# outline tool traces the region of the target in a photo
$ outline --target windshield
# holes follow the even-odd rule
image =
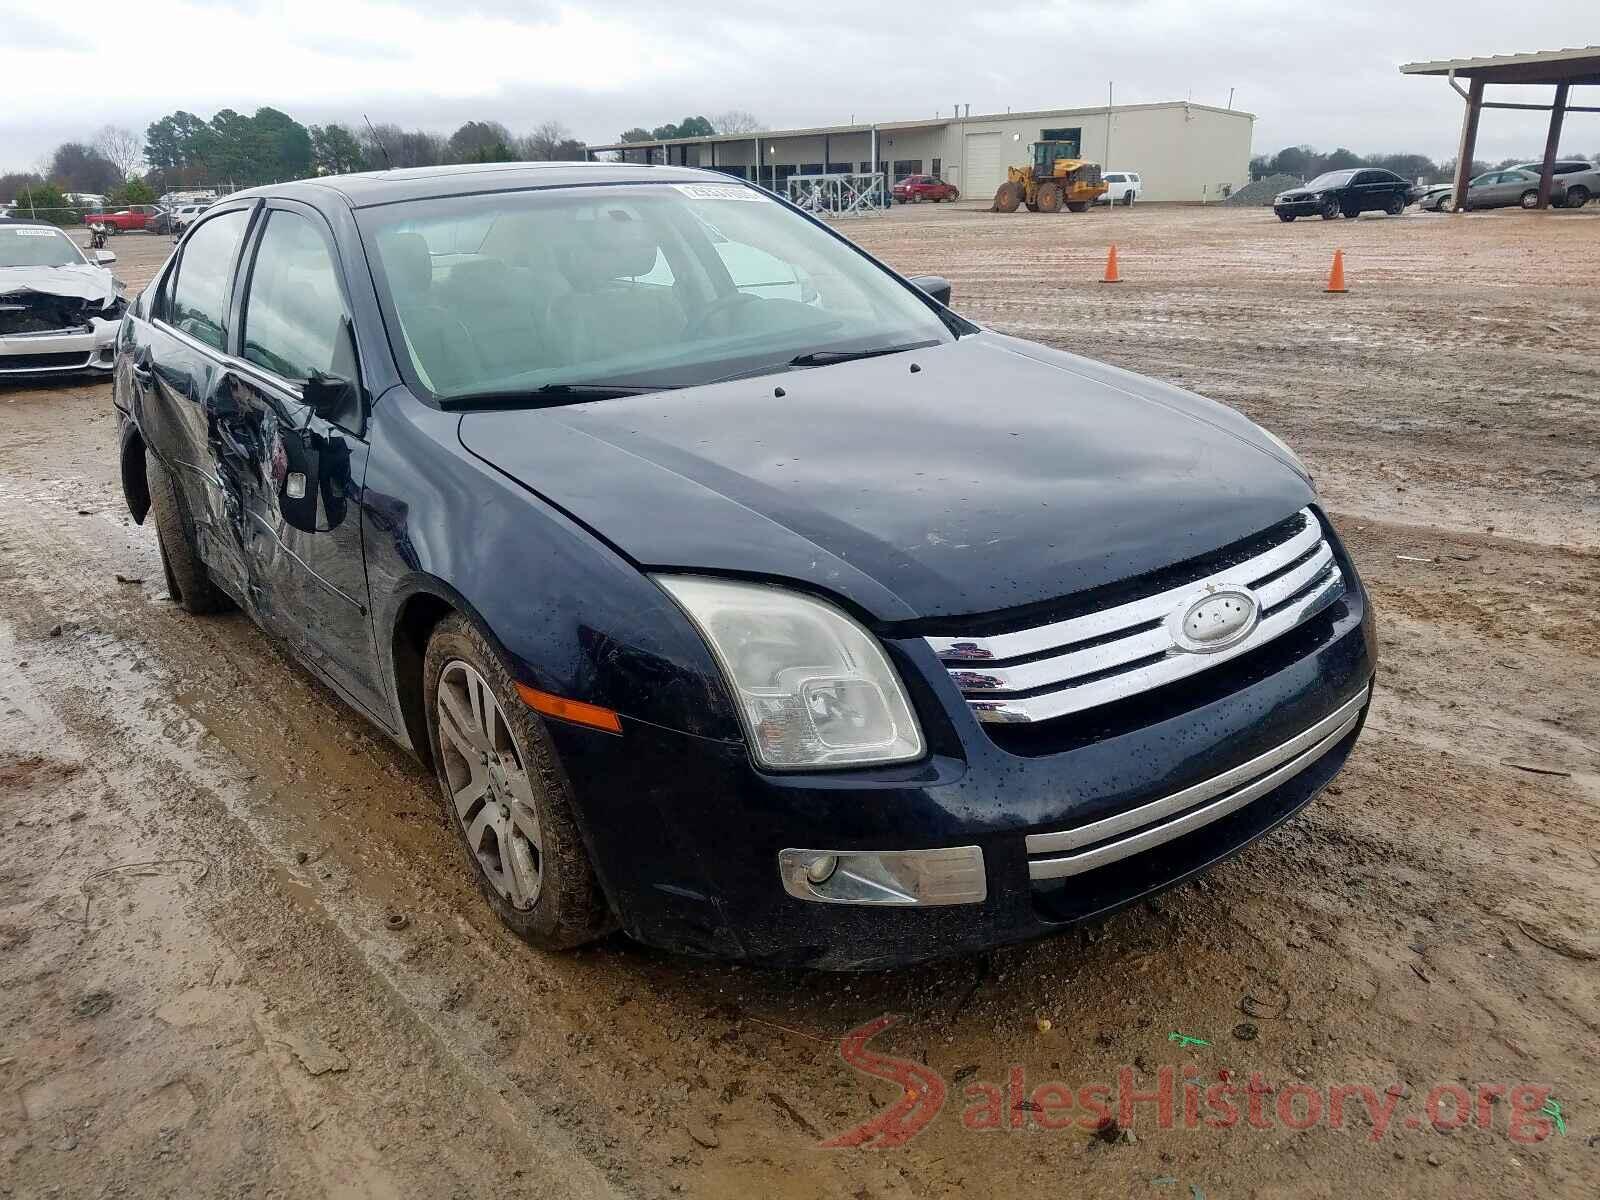
[[[1343,170],[1325,173],[1312,180],[1305,186],[1309,189],[1322,189],[1338,187],[1349,183],[1355,172],[1351,170]]]
[[[650,389],[686,386],[822,362],[830,355],[952,340],[952,328],[911,290],[850,247],[756,189],[740,184],[651,184],[568,188],[434,199],[373,208],[360,213],[364,240],[374,258],[398,358],[411,366],[416,381],[438,399],[515,397],[538,389],[580,384]]]
[[[19,226],[0,224],[0,267],[44,267],[81,265],[86,261],[76,247],[65,234],[52,227],[23,225]]]

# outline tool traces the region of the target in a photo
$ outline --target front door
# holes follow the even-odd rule
[[[272,200],[242,263],[238,318],[240,330],[226,396],[217,403],[249,463],[239,476],[246,519],[245,542],[257,615],[269,629],[290,642],[304,659],[372,713],[385,713],[370,621],[359,509],[368,451],[364,437],[365,409],[342,275],[330,233],[314,209]]]

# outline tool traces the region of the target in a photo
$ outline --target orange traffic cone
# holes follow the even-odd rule
[[[1328,282],[1324,292],[1331,293],[1344,293],[1348,291],[1345,280],[1342,249],[1336,249]]]
[[[1112,244],[1109,249],[1104,275],[1101,283],[1121,283],[1119,272],[1117,250],[1116,245]]]

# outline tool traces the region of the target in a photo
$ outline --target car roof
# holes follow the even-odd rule
[[[233,194],[229,199],[268,196],[302,200],[320,206],[336,195],[353,208],[475,193],[618,183],[669,182],[744,182],[721,172],[682,167],[576,161],[572,162],[465,164],[413,168],[325,177],[251,189]]]

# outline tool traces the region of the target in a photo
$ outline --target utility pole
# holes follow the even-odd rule
[[[1103,170],[1109,170],[1110,164],[1111,127],[1113,118],[1112,110],[1113,106],[1113,94],[1114,82],[1108,82],[1108,101],[1106,117],[1105,160],[1102,166]]]

